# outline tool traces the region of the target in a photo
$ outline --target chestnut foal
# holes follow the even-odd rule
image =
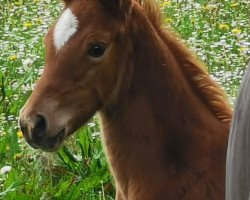
[[[180,41],[170,32],[163,29],[160,20],[160,13],[155,4],[149,1],[125,0],[65,0],[65,8],[58,20],[50,29],[45,37],[46,53],[46,59],[44,71],[34,91],[20,114],[20,126],[28,143],[33,147],[49,151],[56,151],[64,140],[78,129],[98,111],[100,115],[102,128],[102,137],[106,154],[116,186],[116,200],[223,200],[225,196],[225,165],[227,141],[231,116],[231,109],[221,89],[210,79],[208,74],[203,67]]]

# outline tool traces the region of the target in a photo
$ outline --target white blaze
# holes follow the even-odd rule
[[[55,24],[54,35],[54,44],[57,50],[58,50],[65,45],[70,38],[71,37],[76,33],[78,26],[78,21],[76,17],[68,7],[62,14],[57,22],[56,26]]]

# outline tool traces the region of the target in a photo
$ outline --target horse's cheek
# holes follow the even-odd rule
[[[112,94],[117,84],[117,80],[118,80],[117,74],[113,68],[113,66],[112,65],[108,65],[106,66],[101,66],[102,70],[101,68],[96,74],[95,79],[96,84],[96,88],[101,100],[105,104],[108,100]]]

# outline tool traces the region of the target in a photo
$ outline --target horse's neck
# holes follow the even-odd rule
[[[154,52],[150,49],[144,52],[144,56],[136,55],[135,70],[131,84],[130,90],[125,98],[113,111],[118,113],[111,115],[104,110],[101,113],[102,118],[106,144],[107,147],[113,150],[114,154],[128,155],[132,154],[141,157],[152,154],[163,154],[158,157],[152,156],[158,159],[165,156],[168,158],[163,162],[179,165],[173,156],[179,154],[176,159],[183,156],[183,160],[192,147],[199,151],[204,144],[212,148],[213,142],[222,134],[214,134],[223,127],[220,122],[207,107],[193,92],[178,69],[178,64],[174,62],[174,58],[171,54],[167,56],[169,60],[173,59],[172,65],[165,65],[166,61],[164,56],[155,57],[159,52]],[[155,161],[150,163],[157,163]]]
[[[189,169],[198,174],[211,170],[212,166],[217,169],[208,176],[214,176],[223,181],[223,174],[226,146],[226,134],[228,127],[217,119],[212,112],[207,106],[192,89],[182,73],[175,57],[171,53],[163,42],[156,42],[149,38],[145,38],[145,41],[138,41],[134,50],[134,71],[130,86],[126,96],[117,104],[115,109],[101,111],[104,141],[106,149],[114,174],[118,180],[123,180],[126,186],[126,180],[134,176],[138,177],[142,177],[149,173],[148,178],[158,177],[162,175],[163,181],[170,175],[179,171]]]
[[[162,186],[171,185],[172,181],[176,181],[186,189],[192,185],[185,185],[186,183],[195,184],[200,175],[202,180],[200,184],[207,181],[216,180],[217,184],[223,187],[223,174],[225,161],[226,141],[222,137],[222,144],[218,138],[219,133],[214,129],[222,127],[217,126],[208,120],[204,122],[199,119],[200,115],[194,108],[186,113],[185,108],[189,104],[180,99],[170,97],[171,101],[162,108],[163,103],[159,94],[164,92],[164,88],[157,92],[159,96],[156,97],[157,101],[152,104],[152,100],[154,96],[149,97],[146,95],[142,94],[132,98],[128,99],[127,106],[117,118],[110,120],[102,111],[101,115],[103,130],[103,139],[109,162],[111,166],[112,173],[120,186],[127,192],[129,183],[139,184],[143,179],[143,185]],[[180,180],[173,177],[182,177]],[[174,191],[169,186],[173,193],[179,191]],[[206,127],[204,123],[208,124]]]
[[[103,138],[109,162],[115,179],[122,189],[124,194],[129,193],[129,185],[137,191],[135,187],[139,186],[144,187],[154,187],[159,190],[169,193],[169,198],[173,193],[173,199],[181,198],[174,196],[183,190],[195,194],[199,193],[199,189],[206,191],[213,190],[212,199],[216,199],[213,195],[217,193],[223,194],[224,182],[225,161],[228,125],[220,122],[200,97],[193,89],[186,76],[184,76],[179,65],[180,64],[162,40],[156,35],[145,34],[146,30],[134,40],[133,49],[134,60],[133,61],[133,73],[128,73],[125,75],[132,75],[130,84],[127,92],[122,92],[122,98],[118,98],[116,104],[100,112],[103,129]],[[172,183],[177,187],[170,187]],[[194,199],[197,197],[193,196],[189,199]]]

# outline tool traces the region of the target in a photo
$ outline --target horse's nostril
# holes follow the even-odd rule
[[[36,121],[34,127],[32,131],[32,135],[34,138],[38,138],[42,136],[43,136],[43,135],[46,131],[47,127],[46,120],[42,115],[37,115]]]

